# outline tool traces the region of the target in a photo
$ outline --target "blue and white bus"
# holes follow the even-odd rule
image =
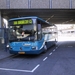
[[[47,51],[48,48],[53,45],[56,44],[57,40],[57,27],[55,25],[51,24],[40,18],[35,16],[31,17],[25,17],[17,18],[9,19],[9,50],[11,54],[41,54],[39,53]]]

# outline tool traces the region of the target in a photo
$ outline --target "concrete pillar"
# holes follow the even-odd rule
[[[0,45],[1,49],[3,46],[2,44],[4,43],[4,37],[3,39],[4,35],[4,30],[2,29],[0,29]],[[1,11],[0,12],[0,28],[2,27],[2,22]]]
[[[1,10],[0,13],[0,29],[1,27],[1,23],[2,25],[1,21],[2,23],[1,16]]]

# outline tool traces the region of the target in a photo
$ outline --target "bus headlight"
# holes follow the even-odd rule
[[[9,45],[5,46],[8,48],[9,48]]]
[[[38,50],[38,47],[34,46],[33,45],[32,50]]]

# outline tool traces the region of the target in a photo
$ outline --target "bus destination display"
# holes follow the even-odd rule
[[[32,20],[30,19],[26,20],[19,20],[13,21],[13,25],[21,25],[28,24],[32,24]]]

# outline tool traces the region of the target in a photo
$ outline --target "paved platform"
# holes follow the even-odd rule
[[[7,49],[7,51],[3,49],[1,49],[0,52],[0,59],[3,59],[12,55],[12,53],[11,55]]]

